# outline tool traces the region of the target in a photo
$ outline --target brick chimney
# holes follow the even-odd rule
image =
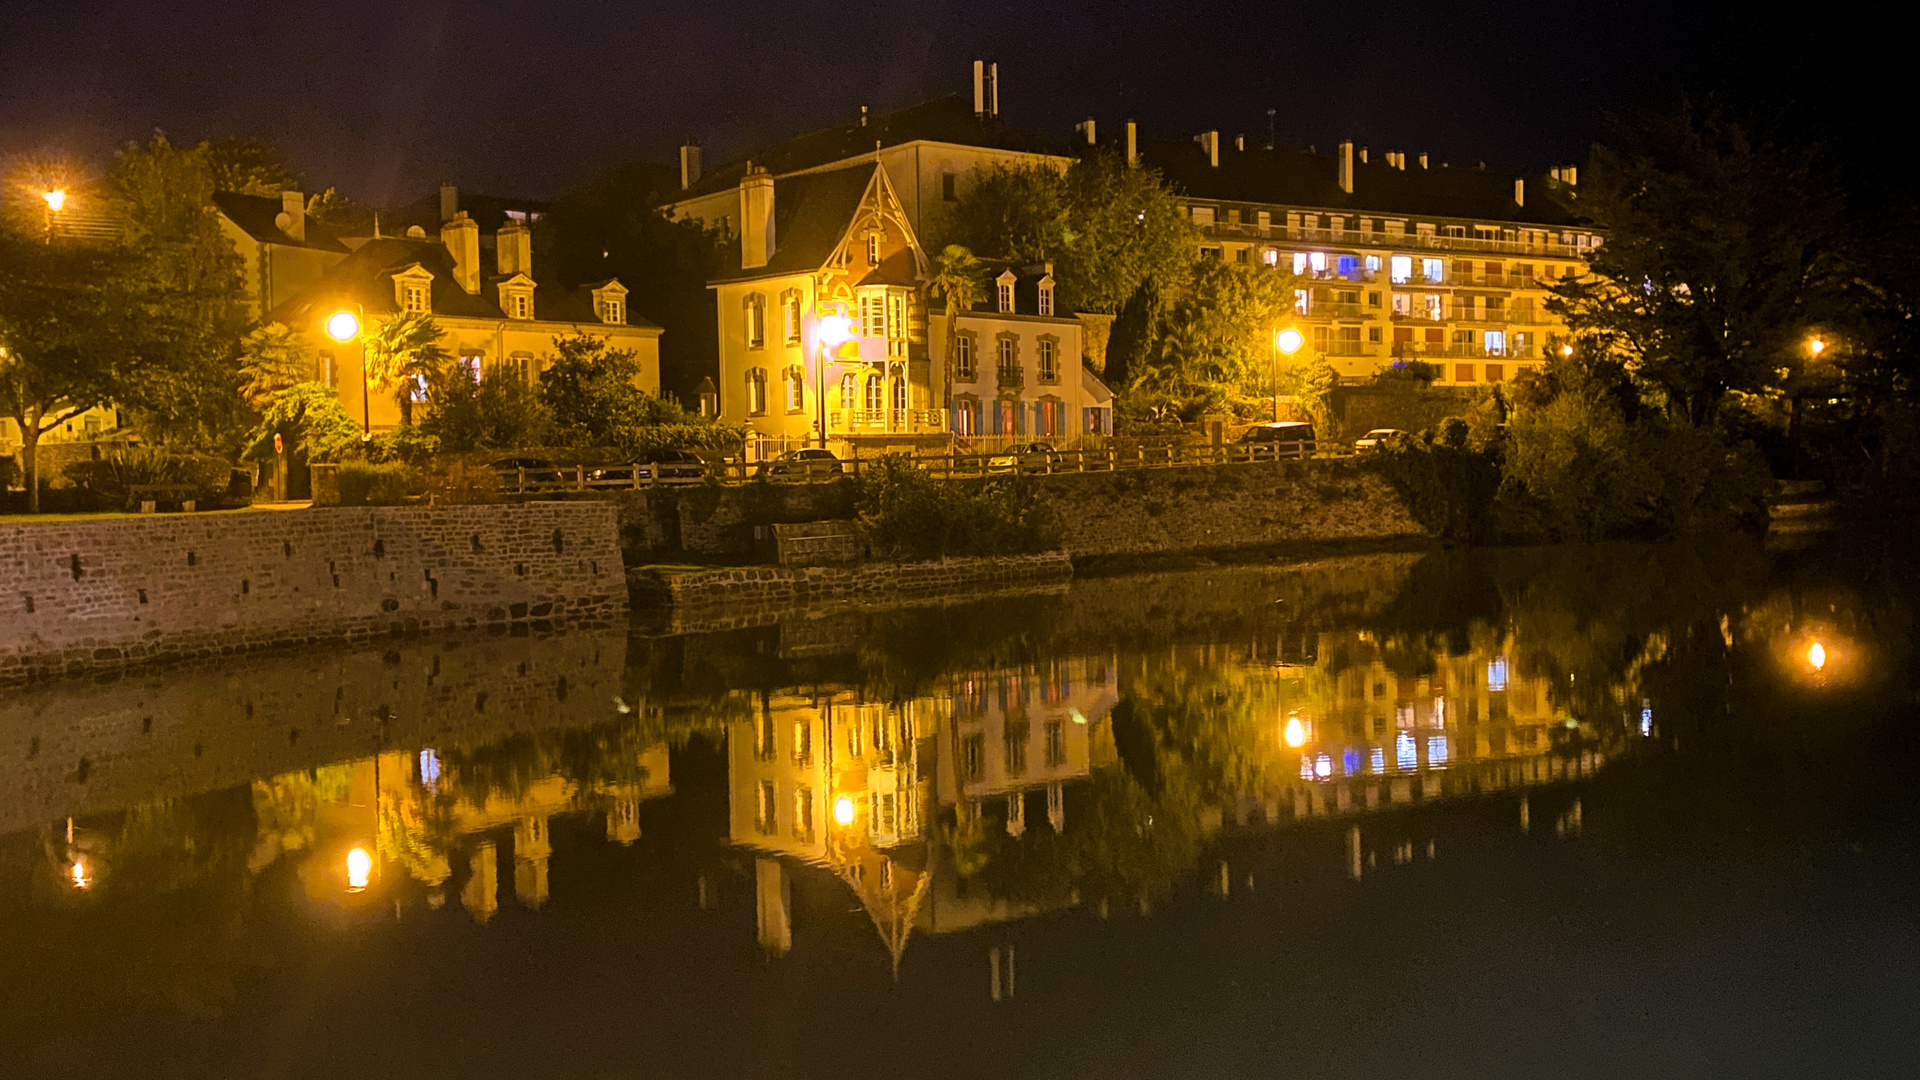
[[[1514,182],[1514,200],[1517,205],[1524,207],[1525,203],[1525,183],[1524,178],[1516,178]]]
[[[479,294],[480,288],[479,227],[464,211],[457,211],[452,219],[444,223],[441,229],[441,239],[453,259],[455,280],[464,291],[470,294]]]
[[[498,273],[504,277],[520,273],[531,275],[531,233],[527,225],[518,221],[508,220],[498,231],[496,241],[496,261]]]
[[[1349,140],[1339,143],[1338,172],[1339,186],[1344,193],[1351,194],[1354,189],[1354,144]]]
[[[1137,166],[1138,162],[1137,137],[1137,124],[1130,119],[1126,125],[1126,159],[1129,166]]]
[[[690,138],[679,150],[682,190],[687,190],[701,179],[702,166],[701,161],[701,148]]]
[[[440,186],[440,217],[443,222],[452,220],[459,210],[459,195],[457,187],[449,182]]]
[[[753,269],[765,266],[770,260],[776,245],[774,214],[775,185],[771,175],[765,168],[756,168],[750,164],[740,183],[742,269]]]
[[[305,201],[302,193],[298,191],[283,191],[281,194],[282,210],[279,216],[286,221],[275,220],[283,232],[295,240],[305,242]]]

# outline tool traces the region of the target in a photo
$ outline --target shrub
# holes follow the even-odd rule
[[[1483,442],[1476,448],[1467,423],[1459,418],[1447,418],[1438,429],[1419,436],[1395,435],[1374,459],[1377,469],[1402,496],[1415,520],[1435,536],[1455,541],[1475,541],[1491,538],[1495,527],[1494,503],[1501,486],[1502,473],[1500,447],[1497,442]]]
[[[1020,476],[982,481],[941,482],[914,466],[905,455],[886,455],[864,468],[857,481],[856,512],[873,554],[888,558],[906,559],[1025,554],[1049,550],[1058,545],[1058,527],[1031,480]]]
[[[424,477],[419,471],[401,462],[377,462],[342,462],[335,475],[341,506],[379,506],[402,505],[415,500],[426,492],[428,486]]]
[[[493,468],[482,461],[454,461],[433,480],[432,491],[437,501],[448,504],[474,504],[499,502],[501,498],[500,478]]]
[[[534,390],[516,378],[500,375],[479,380],[468,366],[456,365],[444,380],[431,414],[420,425],[423,433],[438,438],[438,450],[459,454],[479,449],[507,449],[540,445],[545,441],[552,426],[551,414]]]
[[[192,489],[183,497],[193,499],[203,510],[246,503],[246,495],[231,492],[231,464],[223,459],[205,455],[175,455],[159,447],[130,447],[109,453],[98,460],[76,462],[62,471],[81,493],[74,496],[75,509],[117,510],[134,508],[137,487],[154,485],[183,486]]]

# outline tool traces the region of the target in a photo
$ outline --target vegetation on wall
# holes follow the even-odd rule
[[[856,483],[856,513],[874,556],[887,559],[916,560],[949,557],[1029,554],[1050,550],[1058,545],[1058,524],[1031,481],[1021,477],[961,482],[940,481],[913,465],[906,455],[887,455],[863,467]]]

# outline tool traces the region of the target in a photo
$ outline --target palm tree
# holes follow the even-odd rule
[[[960,311],[969,308],[985,293],[985,267],[969,248],[954,244],[946,246],[933,260],[933,276],[929,283],[930,291],[943,297],[946,303],[946,338],[944,407],[948,416],[952,415],[952,389],[956,374],[957,344],[957,322]]]
[[[368,377],[374,383],[393,392],[400,411],[402,426],[412,425],[412,405],[415,394],[437,386],[445,372],[449,355],[439,344],[442,333],[430,315],[416,312],[400,314],[386,321],[368,338],[365,348],[365,360]]]

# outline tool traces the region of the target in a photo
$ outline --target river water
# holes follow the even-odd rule
[[[737,613],[546,636],[430,637],[0,691],[0,1075],[25,1077],[652,1076],[1920,1076],[1920,851],[1916,851],[1914,572],[1898,554],[1865,541],[1778,551],[1740,542],[1375,555],[1298,564],[1204,566],[885,612]]]

